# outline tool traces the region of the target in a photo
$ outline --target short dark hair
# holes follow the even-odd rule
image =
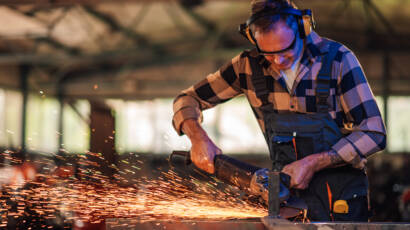
[[[294,15],[284,14],[279,14],[261,18],[252,23],[252,26],[262,30],[263,31],[268,31],[272,28],[275,23],[281,20],[285,22],[291,28],[296,32],[298,28],[297,25],[297,19]],[[252,0],[251,5],[251,15],[255,14],[267,8],[273,9],[277,9],[279,11],[286,8],[293,8],[297,9],[295,4],[289,0]]]

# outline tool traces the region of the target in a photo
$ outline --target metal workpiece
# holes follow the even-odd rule
[[[363,223],[341,222],[329,222],[303,223],[291,222],[284,219],[266,217],[260,218],[228,220],[205,220],[162,220],[139,222],[138,220],[129,218],[117,218],[107,219],[105,222],[105,229],[110,230],[127,229],[150,230],[220,230],[234,229],[237,230],[313,230],[405,230],[410,229],[410,223]]]
[[[406,230],[410,229],[410,223],[383,223],[379,222],[375,223],[361,222],[316,222],[308,223],[292,222],[280,219],[280,220],[273,218],[265,217],[261,219],[267,230]]]
[[[166,220],[160,221],[138,222],[131,219],[121,218],[107,219],[105,224],[106,230],[134,229],[143,230],[212,230],[226,230],[230,229],[235,230],[264,230],[268,229],[264,225],[259,218],[239,220],[223,220],[225,221],[211,220],[204,221],[198,220],[199,221],[191,220]]]

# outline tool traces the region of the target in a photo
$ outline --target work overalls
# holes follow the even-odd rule
[[[256,95],[262,102],[261,109],[264,117],[265,129],[265,138],[268,143],[271,159],[279,163],[281,168],[286,165],[309,155],[329,150],[343,136],[338,126],[330,116],[328,112],[329,108],[327,101],[329,94],[333,60],[340,45],[331,41],[328,52],[322,56],[322,66],[317,77],[316,100],[317,113],[311,114],[293,113],[295,112],[281,113],[274,112],[272,104],[268,100],[269,91],[265,79],[272,76],[264,76],[262,68],[262,62],[267,60],[260,56],[256,58],[249,58],[253,73],[252,80]],[[315,173],[307,189],[303,190],[293,189],[292,193],[305,201],[308,206],[308,218],[312,221],[368,221],[367,193],[368,189],[367,177],[365,171],[356,169],[349,165],[340,167],[325,169]]]

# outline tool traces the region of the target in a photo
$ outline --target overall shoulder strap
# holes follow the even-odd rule
[[[270,104],[268,100],[269,92],[268,88],[267,87],[267,82],[263,72],[263,65],[265,60],[260,56],[256,57],[258,58],[251,58],[250,56],[249,60],[252,72],[251,80],[255,90],[256,97],[260,99],[262,103],[261,109],[263,110],[268,107],[270,107]]]
[[[327,54],[323,58],[322,62],[322,66],[319,72],[317,77],[316,98],[316,107],[318,113],[328,113],[328,105],[327,100],[330,94],[330,82],[332,74],[332,65],[339,48],[341,45],[335,42],[331,42],[329,45],[329,50]]]

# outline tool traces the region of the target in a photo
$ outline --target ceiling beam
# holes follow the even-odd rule
[[[116,3],[125,2],[123,3],[129,2],[133,2],[150,3],[154,2],[151,0],[0,0],[0,5],[16,6],[17,5],[37,5],[35,6],[44,5],[54,6],[81,5],[93,5],[103,3],[110,3],[108,2]],[[211,1],[209,2],[216,1],[224,1],[222,2],[231,1],[236,1],[234,2],[243,1],[248,1],[249,3],[249,0],[202,0],[205,1]],[[179,0],[155,0],[155,2],[179,2]]]
[[[148,39],[129,28],[123,26],[119,23],[118,23],[116,19],[110,15],[99,11],[91,7],[85,6],[84,9],[87,13],[93,16],[99,20],[107,25],[111,30],[115,31],[120,32],[127,37],[131,39],[139,45],[144,47],[148,47],[157,54],[161,54],[165,53],[165,51],[163,47],[150,43]]]

